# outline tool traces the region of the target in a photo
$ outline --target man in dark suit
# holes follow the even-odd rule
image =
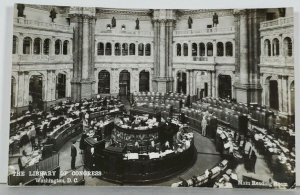
[[[76,141],[73,141],[71,148],[71,169],[74,170],[75,169],[75,165],[77,153],[77,150],[75,145]]]

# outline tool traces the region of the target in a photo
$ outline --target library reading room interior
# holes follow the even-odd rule
[[[295,108],[293,10],[289,8],[255,9],[184,10],[166,9],[119,9],[16,4],[14,8],[12,46],[11,103],[9,150],[9,171],[8,180],[10,185],[151,185],[157,186],[235,188],[241,187],[276,188],[293,188],[295,184],[295,131],[294,122]]]

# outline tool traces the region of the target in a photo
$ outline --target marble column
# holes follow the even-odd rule
[[[212,80],[213,79],[212,76],[212,71],[209,71],[208,74],[209,74],[209,78],[208,87],[209,93],[208,93],[210,97],[214,96],[212,94],[213,85]]]
[[[217,89],[216,85],[217,79],[216,81],[217,77],[216,79],[216,74],[213,70],[212,73],[212,97],[217,97],[216,93],[217,95]]]
[[[286,113],[288,112],[288,100],[289,102],[288,95],[288,76],[283,76],[282,79],[282,89],[283,93],[282,100],[283,108],[282,106],[282,111]]]
[[[17,82],[18,90],[17,94],[18,94],[17,98],[16,107],[20,107],[25,106],[24,101],[24,94],[26,86],[25,83],[25,73],[23,72],[18,72],[18,78]]]
[[[187,88],[186,86],[187,90],[186,88],[187,94],[190,94],[190,70],[187,70],[186,75],[187,75],[186,78],[187,76],[186,80],[187,78],[186,84],[187,82]]]
[[[277,82],[278,84],[278,95],[279,101],[278,99],[279,103],[279,111],[282,112],[283,110],[283,96],[282,81],[282,76],[280,75],[279,74]]]
[[[216,40],[213,40],[213,57],[216,57],[217,55],[217,45]]]
[[[88,77],[88,70],[89,66],[88,61],[89,43],[88,39],[89,33],[88,25],[89,19],[88,17],[84,17],[83,20],[83,26],[82,43],[82,79],[87,79]]]
[[[242,11],[240,15],[240,83],[243,84],[247,84],[248,82],[248,41],[247,43],[248,37],[247,18],[246,11]]]
[[[95,81],[94,74],[94,69],[95,65],[94,61],[95,55],[94,56],[95,44],[95,8],[87,7],[71,7],[70,10],[69,16],[71,20],[71,24],[74,29],[73,52],[74,53],[73,58],[74,63],[73,66],[73,75],[71,83],[72,85],[71,96],[73,100],[76,100],[84,98],[91,98],[94,93],[93,86]]]
[[[166,62],[165,57],[166,53],[165,52],[165,46],[166,48],[165,39],[165,26],[166,22],[165,20],[161,20],[160,23],[160,52],[161,50],[160,55],[160,61],[159,68],[160,72],[159,76],[161,77],[165,77],[166,76],[165,73],[165,65],[166,67],[165,60]]]

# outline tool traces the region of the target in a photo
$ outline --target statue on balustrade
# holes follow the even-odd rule
[[[113,16],[111,23],[112,23],[112,28],[116,27],[116,20]]]
[[[136,21],[136,25],[135,29],[138,30],[140,29],[139,23],[139,19],[137,17]]]
[[[214,13],[213,18],[213,27],[217,26],[219,22],[217,13]]]
[[[54,21],[54,20],[56,17],[57,13],[54,8],[50,11],[50,16],[49,16],[51,19],[53,23]]]
[[[25,17],[24,13],[25,5],[23,4],[17,4],[18,16],[19,17]]]
[[[193,21],[191,17],[189,17],[188,20],[188,29],[192,29],[192,25]]]

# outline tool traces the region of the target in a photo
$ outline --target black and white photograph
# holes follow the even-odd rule
[[[296,188],[295,175],[295,88],[294,65],[294,11],[293,7],[267,8],[213,9],[151,9],[63,6],[16,3],[14,7],[13,24],[13,34],[7,37],[12,43],[10,93],[4,94],[10,97],[10,115],[8,163],[8,186],[165,186],[173,188],[190,187],[230,188],[291,189]]]

